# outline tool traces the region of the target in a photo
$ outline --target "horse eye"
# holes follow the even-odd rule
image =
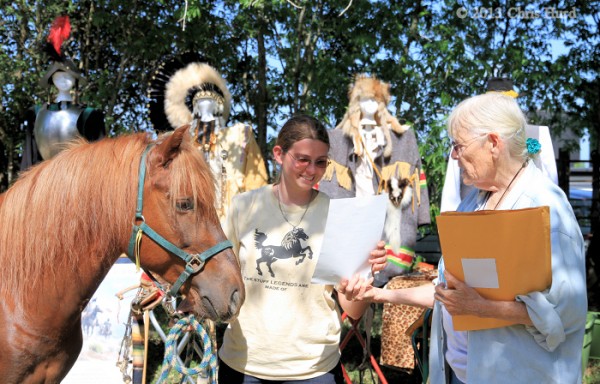
[[[194,205],[191,199],[183,199],[176,202],[176,209],[179,211],[190,211],[194,209]]]

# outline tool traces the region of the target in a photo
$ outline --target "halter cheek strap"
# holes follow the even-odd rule
[[[140,165],[138,186],[137,205],[133,226],[132,234],[130,238],[128,249],[128,256],[139,268],[140,262],[140,248],[141,240],[144,234],[167,251],[177,256],[185,261],[186,265],[184,270],[168,292],[172,296],[176,296],[180,288],[190,276],[201,271],[208,259],[228,248],[232,248],[232,243],[228,240],[223,241],[215,245],[199,254],[189,254],[164,238],[145,223],[144,215],[142,215],[143,201],[143,191],[146,169],[146,158],[151,146],[150,144],[145,150],[142,156]],[[141,222],[138,226],[137,222]]]

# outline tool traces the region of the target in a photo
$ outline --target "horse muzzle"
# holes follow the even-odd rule
[[[186,313],[192,313],[199,318],[206,318],[215,321],[221,321],[226,322],[236,317],[245,299],[245,292],[242,284],[239,289],[234,289],[227,293],[227,297],[223,297],[221,293],[215,294],[212,290],[203,295],[196,287],[192,287],[177,308],[177,312]],[[215,291],[223,287],[215,286]]]

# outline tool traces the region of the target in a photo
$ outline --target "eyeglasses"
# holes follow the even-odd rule
[[[460,157],[466,148],[477,139],[487,136],[487,133],[485,133],[472,138],[468,140],[463,143],[456,143],[455,141],[451,141],[451,145],[454,152],[456,152],[457,156]]]
[[[315,167],[324,169],[328,166],[330,162],[330,158],[320,158],[316,160],[312,160],[308,158],[304,157],[296,157],[289,152],[285,153],[290,155],[290,157],[294,160],[296,168],[305,168],[309,166],[310,164],[314,163]]]

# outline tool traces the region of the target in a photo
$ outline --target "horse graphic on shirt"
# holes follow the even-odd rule
[[[267,245],[262,244],[268,238],[266,234],[255,229],[254,239],[256,248],[261,251],[261,257],[256,260],[258,274],[262,276],[262,271],[260,267],[260,263],[266,263],[271,277],[276,277],[271,267],[272,263],[279,259],[299,258],[296,262],[297,265],[304,261],[307,255],[312,260],[313,252],[310,246],[302,247],[300,240],[306,241],[310,237],[305,233],[303,228],[294,228],[286,234],[281,242],[281,246]]]

